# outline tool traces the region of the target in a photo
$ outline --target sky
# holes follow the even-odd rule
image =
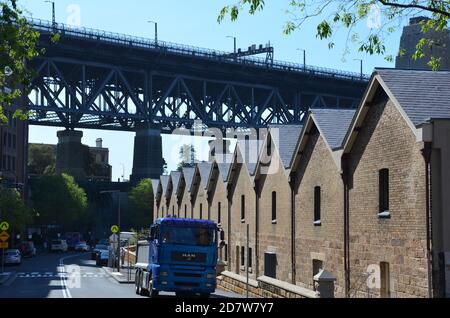
[[[228,19],[219,24],[216,20],[220,10],[226,4],[234,4],[237,0],[77,0],[55,0],[56,21],[70,24],[79,23],[81,26],[136,36],[154,38],[154,25],[147,22],[150,20],[158,22],[158,36],[160,40],[226,51],[233,51],[233,39],[226,36],[237,36],[237,47],[246,48],[253,44],[264,44],[270,41],[275,49],[275,59],[300,63],[304,62],[302,50],[306,50],[306,64],[348,71],[359,72],[361,63],[356,59],[363,59],[363,71],[369,75],[375,67],[394,67],[394,63],[388,62],[381,56],[358,53],[357,47],[350,45],[350,52],[344,56],[347,33],[339,32],[333,40],[337,44],[333,50],[328,50],[328,42],[316,39],[316,20],[310,21],[299,30],[289,35],[283,35],[283,27],[289,16],[286,11],[290,0],[268,0],[264,10],[253,17],[243,12],[237,21],[232,22]],[[83,143],[94,147],[96,138],[103,138],[103,147],[108,147],[110,152],[110,163],[113,168],[113,180],[121,179],[123,174],[127,180],[132,169],[134,133],[124,132],[93,130],[83,130]],[[176,151],[181,144],[191,142],[195,144],[200,160],[207,160],[207,142],[203,139],[190,139],[186,137],[163,135],[163,156],[168,163],[168,171],[176,169],[179,159]],[[19,0],[20,7],[25,11],[24,15],[43,20],[51,20],[51,4],[41,0]],[[57,143],[56,132],[63,128],[29,126],[29,141],[33,143]],[[387,51],[395,56],[399,48],[399,42],[402,28],[398,28],[389,38],[386,43]],[[363,23],[358,31],[362,34],[368,31],[367,25]]]

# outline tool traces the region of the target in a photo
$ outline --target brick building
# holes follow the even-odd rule
[[[227,197],[227,268],[218,279],[218,284],[226,289],[242,292],[246,289],[246,264],[249,265],[249,291],[251,296],[276,297],[450,297],[450,150],[450,71],[439,72],[389,69],[377,69],[373,74],[358,110],[330,109],[312,109],[305,118],[303,127],[279,126],[280,138],[274,138],[276,127],[271,127],[262,147],[260,142],[239,140],[229,166],[211,161],[206,185],[202,185],[201,168],[184,168],[180,177],[181,203],[191,207],[199,197],[189,191],[196,181],[198,188],[206,187],[210,216],[214,220],[223,219],[223,208],[214,208]],[[249,231],[249,249],[247,250],[247,224]],[[165,185],[161,184],[157,187],[160,194]]]
[[[308,116],[298,144],[291,173],[295,202],[295,272],[296,284],[314,290],[314,282],[313,278],[322,268],[336,275],[336,295],[341,297],[344,293],[344,252],[343,248],[344,234],[344,191],[340,168],[342,150],[340,150],[344,138],[354,115],[356,110],[336,109],[312,109]]]
[[[211,163],[207,162],[198,162],[195,168],[191,186],[190,190],[191,196],[191,201],[193,208],[193,218],[198,219],[209,219],[209,205],[207,189],[207,185],[209,177],[211,170]]]
[[[178,187],[180,179],[181,173],[182,172],[176,171],[172,171],[170,174],[167,191],[168,201],[168,214],[172,215],[173,216],[178,216],[179,214],[179,206]]]
[[[182,173],[180,178],[179,187],[179,194],[181,198],[180,211],[180,216],[186,218],[193,218],[193,205],[191,199],[191,194],[190,190],[192,185],[195,169],[190,167],[186,167],[182,169]]]

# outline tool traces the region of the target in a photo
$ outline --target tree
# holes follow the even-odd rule
[[[130,218],[133,227],[138,228],[146,228],[152,223],[153,217],[153,210],[154,202],[152,182],[151,179],[143,179],[133,188],[130,191],[128,196],[132,206]]]
[[[20,233],[23,233],[28,225],[32,222],[33,217],[30,210],[24,203],[21,197],[19,192],[15,189],[5,187],[0,184],[0,220],[7,220],[10,224],[12,229]]]
[[[17,5],[17,0],[0,0],[0,122],[6,123],[7,119],[4,108],[9,108],[15,99],[19,98],[22,94],[22,89],[26,96],[30,90],[32,71],[26,67],[28,62],[40,54],[36,47],[37,42],[39,37],[39,33],[33,30],[30,25],[22,15],[21,11]],[[15,109],[13,118],[26,119],[26,114],[20,109]]]
[[[38,144],[29,144],[29,152],[28,169],[30,174],[44,175],[45,174],[54,174],[54,169],[56,161],[56,156],[54,147],[50,145]]]
[[[185,144],[180,147],[179,152],[179,156],[180,162],[177,169],[179,171],[186,167],[195,167],[195,164],[197,160],[197,156],[196,151],[193,145],[191,144]]]
[[[385,44],[386,38],[396,30],[409,17],[425,15],[431,18],[421,20],[421,28],[423,36],[416,45],[416,51],[411,55],[412,59],[424,58],[426,48],[437,44],[431,39],[426,38],[425,34],[431,30],[441,32],[447,30],[450,17],[450,0],[355,0],[351,1],[329,0],[291,0],[287,11],[290,17],[284,27],[284,33],[289,34],[302,28],[303,24],[310,20],[318,18],[316,38],[328,41],[328,46],[331,50],[335,45],[333,37],[343,27],[347,33],[346,47],[344,54],[348,53],[350,41],[358,45],[358,51],[373,54],[383,55],[387,61],[393,61],[393,56],[387,52]],[[252,15],[264,9],[265,0],[239,0],[236,4],[223,7],[218,16],[218,22],[221,22],[228,14],[232,21],[236,20],[242,10],[247,10]],[[428,65],[434,70],[438,70],[441,59],[431,54],[428,57]],[[357,27],[368,19],[370,31],[363,36],[357,31]],[[405,50],[400,47],[399,56],[405,55]]]
[[[32,204],[35,210],[40,216],[40,220],[41,224],[50,224],[61,225],[67,229],[75,230],[74,225],[84,218],[87,207],[87,196],[85,191],[77,184],[72,176],[64,173],[60,175],[48,176],[43,176],[34,180],[31,185],[31,198]]]

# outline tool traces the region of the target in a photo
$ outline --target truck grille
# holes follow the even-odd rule
[[[177,286],[188,287],[198,287],[199,285],[198,283],[188,282],[175,282],[176,287]]]
[[[173,261],[184,262],[194,262],[201,263],[206,261],[206,253],[186,252],[172,252],[171,257]]]
[[[181,273],[179,272],[177,273],[178,272],[174,273],[174,276],[177,277],[193,277],[197,278],[201,277],[201,274],[191,273]]]

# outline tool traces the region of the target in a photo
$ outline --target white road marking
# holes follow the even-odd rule
[[[67,286],[65,277],[60,276],[60,283],[62,287],[62,291],[64,298],[72,298],[72,296],[70,292],[70,290]],[[65,269],[64,260],[71,258],[78,257],[88,253],[83,253],[85,254],[80,254],[68,256],[64,257],[60,259],[59,266],[62,267],[62,268],[65,274]]]

